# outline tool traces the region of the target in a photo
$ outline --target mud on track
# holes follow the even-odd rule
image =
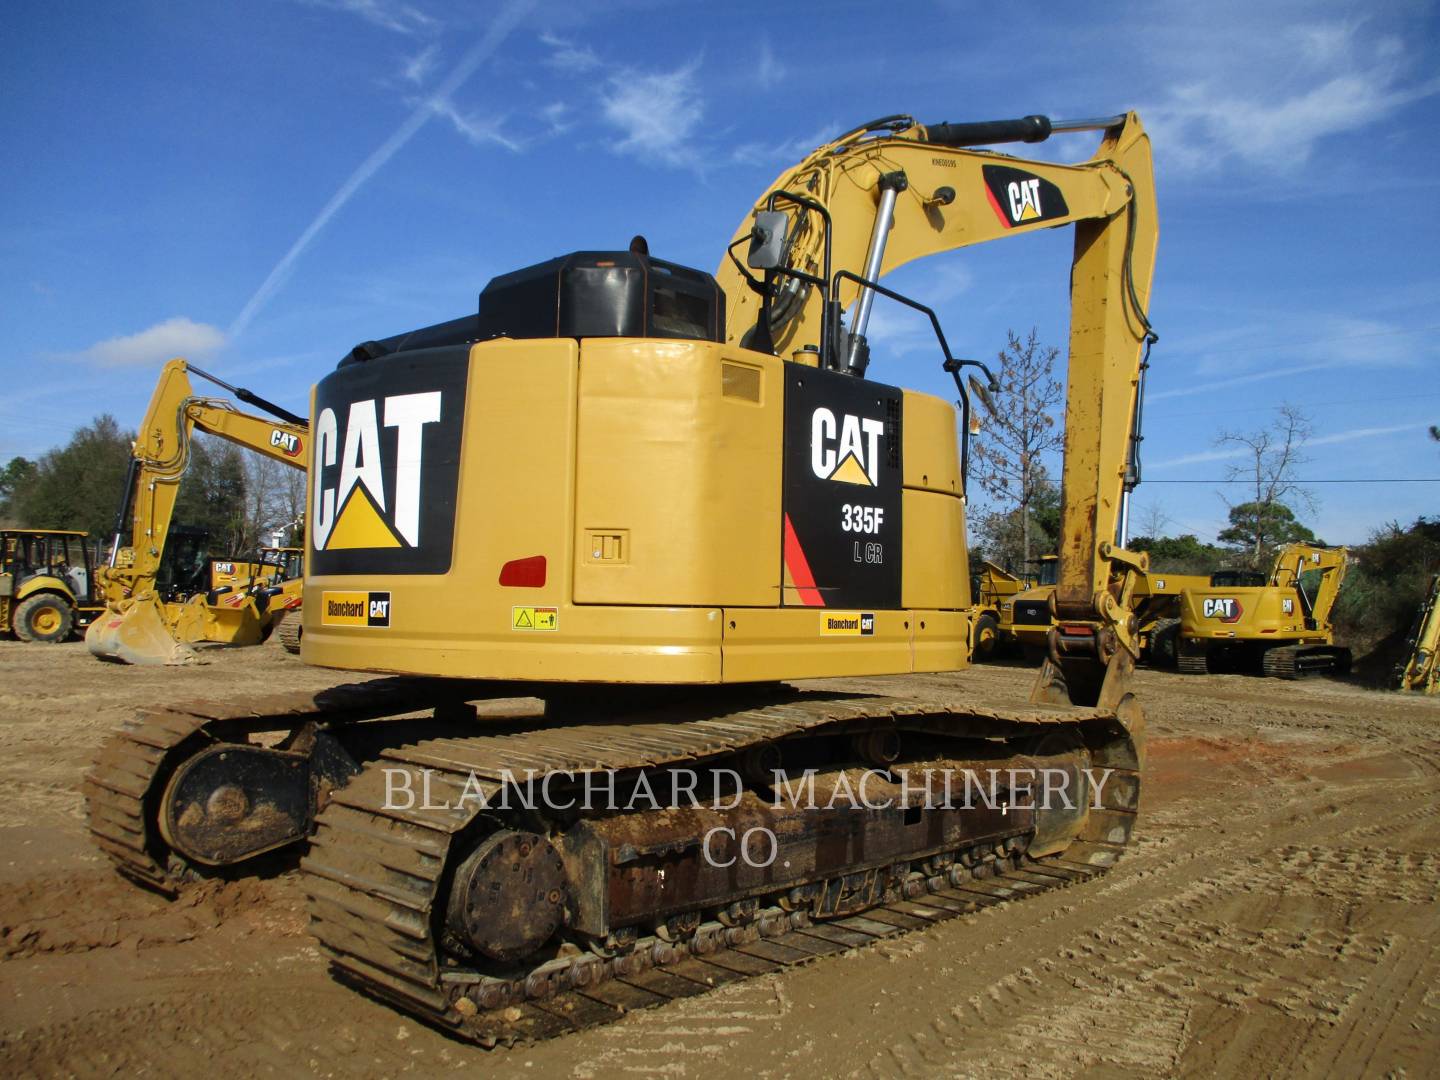
[[[275,647],[212,651],[207,667],[160,671],[99,665],[78,644],[50,647],[0,643],[0,1066],[5,1075],[427,1075],[483,1071],[490,1076],[1066,1076],[1429,1074],[1440,1033],[1440,704],[1319,680],[1290,685],[1237,676],[1194,678],[1142,671],[1138,686],[1149,717],[1150,752],[1139,826],[1128,856],[1105,878],[925,929],[857,951],[630,1016],[620,1023],[535,1046],[489,1053],[452,1041],[332,982],[305,932],[302,897],[292,876],[198,887],[171,904],[119,881],[85,840],[78,781],[104,735],[139,705],[323,687],[346,679],[305,667]],[[1027,695],[1030,671],[988,666],[963,675],[848,681],[839,686],[954,699],[972,685],[988,695]]]

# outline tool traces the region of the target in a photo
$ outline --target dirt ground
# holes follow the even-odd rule
[[[79,644],[49,647],[0,642],[0,1069],[6,1075],[432,1075],[484,1070],[487,1076],[975,1076],[1432,1075],[1440,1028],[1440,704],[1323,680],[1287,684],[1240,676],[1197,678],[1143,671],[1138,681],[1151,732],[1140,819],[1130,854],[1105,878],[959,919],[861,950],[626,1017],[622,1022],[539,1045],[488,1052],[454,1041],[334,982],[306,933],[301,894],[293,876],[197,887],[173,904],[126,885],[86,841],[78,783],[99,743],[138,705],[327,686],[344,679],[304,666],[275,647],[212,652],[209,666],[169,671],[97,664]],[[963,675],[883,680],[887,692],[953,698],[972,691],[1025,697],[1030,671],[989,666]]]

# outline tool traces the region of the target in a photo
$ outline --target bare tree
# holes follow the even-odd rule
[[[1239,528],[1249,548],[1252,561],[1257,567],[1277,541],[1284,542],[1272,526],[1287,519],[1293,522],[1293,514],[1288,502],[1299,501],[1313,512],[1315,505],[1313,494],[1301,486],[1295,475],[1297,469],[1309,461],[1301,450],[1312,434],[1311,420],[1300,410],[1287,403],[1277,408],[1273,426],[1246,433],[1223,431],[1217,438],[1215,445],[1237,447],[1240,462],[1228,467],[1226,480],[1245,482],[1250,497],[1239,503],[1228,502],[1232,528]]]
[[[1063,385],[1052,376],[1059,349],[1041,344],[1033,327],[1026,339],[1020,339],[1013,330],[1007,331],[1007,344],[998,354],[998,379],[1001,390],[995,413],[987,417],[981,434],[974,445],[975,467],[973,475],[987,495],[1001,506],[1001,512],[1018,511],[1024,561],[1031,560],[1032,506],[1047,479],[1041,456],[1061,449],[1064,433],[1054,416],[1063,396]]]
[[[295,522],[303,513],[305,494],[305,471],[286,465],[273,458],[256,453],[245,454],[247,475],[246,496],[246,550],[269,543],[271,533]]]
[[[1136,535],[1153,539],[1163,537],[1175,520],[1170,516],[1159,503],[1153,503],[1146,506],[1143,512],[1136,516],[1136,529],[1132,530]]]

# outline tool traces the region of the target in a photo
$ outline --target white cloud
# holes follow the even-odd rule
[[[503,134],[500,129],[504,117],[481,118],[473,114],[467,115],[461,113],[449,99],[432,99],[428,104],[435,114],[451,122],[456,131],[472,143],[478,145],[492,143],[514,152],[519,152],[523,149],[519,143]]]
[[[1398,37],[1369,31],[1364,19],[1311,17],[1303,21],[1240,3],[1216,12],[1206,5],[1158,32],[1152,57],[1165,65],[1172,86],[1161,99],[1139,108],[1154,136],[1160,164],[1189,172],[1210,172],[1234,162],[1268,173],[1291,171],[1307,163],[1321,139],[1373,127],[1406,105],[1440,92],[1440,78],[1411,81],[1412,56]]]
[[[787,166],[802,160],[817,148],[831,141],[843,131],[839,122],[831,121],[806,134],[772,143],[751,142],[740,145],[731,152],[731,158],[735,163],[745,165],[778,165]]]
[[[352,14],[377,27],[406,35],[434,32],[439,26],[439,21],[410,5],[389,0],[302,0],[311,6]]]
[[[548,126],[550,134],[555,135],[563,134],[574,126],[571,116],[571,108],[567,103],[556,101],[540,109],[540,116]]]
[[[1145,396],[1147,404],[1166,399],[1209,393],[1217,390],[1339,367],[1343,366],[1340,361],[1316,363],[1273,368],[1243,375],[1200,383],[1190,383],[1184,386],[1166,391],[1154,392],[1147,391]]]
[[[226,335],[217,327],[178,316],[163,321],[134,334],[114,337],[97,343],[77,354],[79,358],[104,367],[147,365],[179,356],[192,359],[208,356],[224,346]]]
[[[768,37],[761,41],[760,54],[756,61],[752,75],[759,87],[768,90],[774,88],[787,77],[788,70],[776,57]]]
[[[1146,467],[1151,469],[1183,466],[1192,464],[1233,459],[1245,456],[1251,451],[1245,448],[1228,448],[1194,453],[1171,459],[1146,463]]]
[[[645,74],[630,71],[611,79],[602,100],[603,117],[622,132],[623,137],[616,147],[618,151],[676,166],[686,166],[695,163],[695,153],[689,142],[703,114],[703,107],[695,78],[699,60],[674,71]]]
[[[393,157],[475,72],[495,51],[533,5],[533,0],[511,0],[498,16],[491,20],[486,33],[445,78],[430,99],[419,104],[399,127],[355,169],[276,264],[233,321],[228,335],[232,340],[242,335],[256,315],[290,276],[298,259],[330,221],[368,180]]]
[[[1307,440],[1305,446],[1310,447],[1362,440],[1403,432],[1424,429],[1429,425],[1422,423],[1407,424],[1353,429]]]
[[[540,41],[552,50],[551,55],[545,61],[546,65],[556,70],[570,74],[583,74],[594,70],[601,66],[601,61],[593,50],[587,46],[579,46],[567,40],[547,32],[540,35]]]
[[[402,75],[407,81],[416,85],[422,85],[426,80],[435,67],[439,49],[438,45],[432,44],[414,56],[406,59],[402,71]]]
[[[1356,428],[1306,440],[1303,445],[1307,449],[1314,447],[1372,439],[1403,432],[1420,430],[1428,426],[1424,423],[1410,423],[1398,425]],[[1147,463],[1148,468],[1166,468],[1245,457],[1252,452],[1248,447],[1229,447],[1194,453],[1157,462]]]

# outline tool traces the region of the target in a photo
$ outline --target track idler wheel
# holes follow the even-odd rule
[[[482,955],[504,962],[517,960],[534,952],[555,934],[563,922],[569,895],[563,862],[546,838],[531,832],[501,830],[490,835],[457,868],[447,904],[447,925],[451,933]]]
[[[159,816],[161,835],[171,848],[192,862],[211,867],[226,866],[301,840],[309,833],[312,816],[309,764],[306,755],[244,744],[223,743],[206,749],[180,764],[165,790]]]

